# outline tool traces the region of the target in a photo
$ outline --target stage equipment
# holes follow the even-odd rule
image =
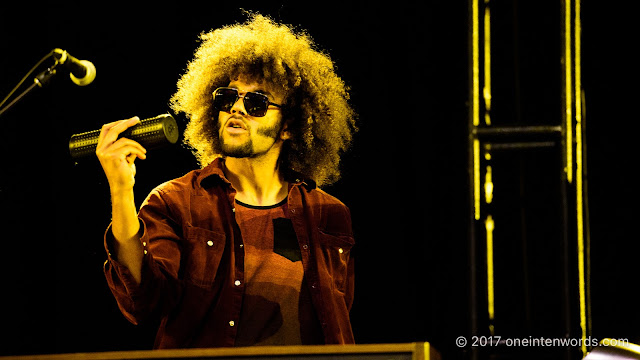
[[[567,0],[547,3],[515,1],[469,0],[469,114],[468,125],[469,223],[471,336],[514,338],[525,336],[586,340],[591,336],[589,274],[589,224],[588,217],[584,97],[581,80],[581,0]],[[471,348],[471,359],[510,359],[547,358],[573,360],[583,358],[589,349],[584,340],[579,347],[566,347],[511,348],[499,346]]]
[[[614,339],[605,339],[600,342],[600,345],[594,348],[583,360],[640,360],[640,346],[635,344]]]
[[[209,360],[257,359],[272,360],[299,359],[331,360],[440,360],[441,356],[438,351],[425,342],[417,342],[416,343],[384,344],[332,345],[269,346],[262,346],[227,348],[205,349],[182,349],[129,351],[86,353],[39,355],[11,357],[12,360],[105,360],[128,359],[188,359]],[[0,360],[6,359],[0,356]]]
[[[71,81],[80,86],[85,86],[93,82],[96,76],[96,69],[92,62],[85,60],[79,60],[69,54],[64,50],[57,48],[53,50],[53,56],[59,64],[69,68]]]

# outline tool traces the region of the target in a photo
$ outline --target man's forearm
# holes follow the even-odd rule
[[[112,194],[112,232],[115,239],[114,246],[114,251],[119,262],[128,268],[136,282],[140,283],[141,279],[141,275],[143,252],[143,247],[139,240],[140,223],[138,219],[134,198],[133,191],[127,191],[121,194]]]

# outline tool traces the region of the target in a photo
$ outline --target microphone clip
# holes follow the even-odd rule
[[[51,80],[57,73],[57,72],[56,68],[57,64],[54,64],[53,66],[39,73],[33,80],[35,84],[41,88],[49,84]]]

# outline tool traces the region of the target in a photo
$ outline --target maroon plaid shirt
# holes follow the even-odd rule
[[[123,314],[130,322],[137,324],[151,317],[161,319],[154,348],[222,347],[234,346],[244,291],[244,244],[234,215],[235,191],[224,175],[220,158],[203,169],[192,171],[182,177],[163,184],[152,191],[143,204],[139,213],[144,253],[141,284],[136,284],[129,271],[109,253],[109,244],[113,241],[110,226],[105,235],[105,245],[108,257],[104,267],[107,282]],[[300,246],[305,280],[327,344],[343,344],[354,343],[349,313],[353,300],[354,285],[353,260],[349,253],[354,243],[349,209],[337,199],[317,188],[314,183],[298,180],[290,183],[287,201],[288,216],[292,223]]]

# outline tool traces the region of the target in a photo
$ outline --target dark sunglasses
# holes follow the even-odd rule
[[[220,87],[213,92],[213,105],[220,111],[230,112],[234,104],[242,97],[244,106],[244,107],[248,115],[256,117],[262,117],[266,115],[269,105],[273,105],[279,108],[282,106],[271,102],[270,102],[267,96],[263,94],[255,92],[248,92],[241,96],[236,88]]]

